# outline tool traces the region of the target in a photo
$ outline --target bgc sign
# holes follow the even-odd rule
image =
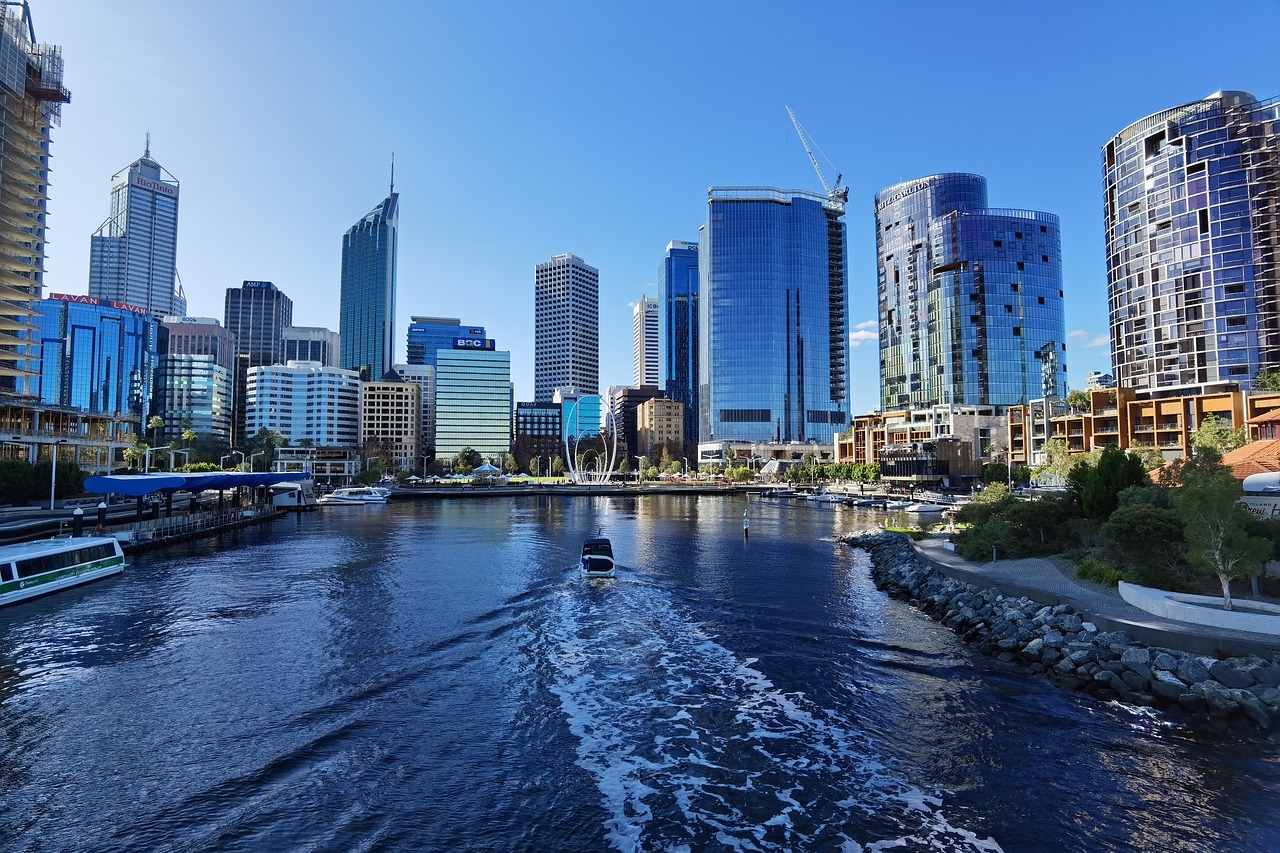
[[[453,342],[453,349],[495,351],[495,339],[455,338]]]

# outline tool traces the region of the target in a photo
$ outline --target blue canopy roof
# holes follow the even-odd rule
[[[160,491],[188,490],[193,491],[230,489],[238,487],[258,487],[309,479],[310,475],[303,473],[243,472],[172,473],[167,472],[154,474],[112,475],[95,476],[86,478],[83,487],[86,492],[97,494],[116,494],[137,497]]]

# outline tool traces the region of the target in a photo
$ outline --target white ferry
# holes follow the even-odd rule
[[[341,505],[382,504],[387,502],[390,494],[389,490],[369,487],[348,487],[337,489],[320,497],[317,503],[322,506]]]
[[[0,547],[0,607],[119,573],[126,567],[123,552],[117,540],[110,537],[92,537],[70,538],[62,537]]]

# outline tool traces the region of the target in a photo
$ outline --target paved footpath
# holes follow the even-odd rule
[[[1280,638],[1258,633],[1210,627],[1167,619],[1147,612],[1128,604],[1115,593],[1080,581],[1068,574],[1072,570],[1064,562],[1051,558],[1030,558],[982,563],[967,561],[946,547],[942,538],[931,538],[913,543],[917,551],[950,577],[977,585],[995,588],[1006,594],[1021,595],[1045,604],[1067,603],[1088,616],[1103,630],[1123,630],[1139,642],[1207,655],[1235,656],[1249,654],[1272,656],[1280,651]]]

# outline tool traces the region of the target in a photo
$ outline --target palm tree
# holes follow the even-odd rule
[[[151,442],[154,446],[157,441],[157,431],[165,426],[165,419],[157,415],[153,415],[147,422],[147,426],[151,431]]]

